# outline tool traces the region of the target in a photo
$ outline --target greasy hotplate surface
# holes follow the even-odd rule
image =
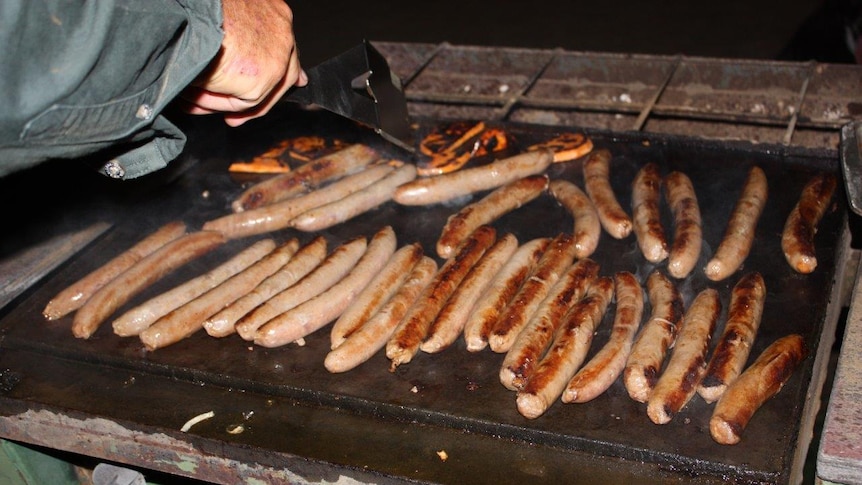
[[[672,170],[684,170],[696,188],[704,224],[704,246],[697,270],[678,284],[687,305],[705,287],[718,288],[724,309],[715,336],[722,330],[732,287],[744,272],[761,271],[769,292],[750,362],[773,340],[792,332],[803,334],[811,352],[781,392],[755,415],[738,446],[720,446],[709,437],[708,422],[712,408],[697,396],[668,425],[655,425],[647,418],[645,405],[630,400],[620,380],[594,401],[584,404],[555,403],[542,417],[531,421],[518,414],[513,395],[497,381],[502,355],[490,352],[468,353],[462,339],[440,354],[421,354],[392,373],[382,350],[364,364],[344,374],[330,374],[322,365],[329,346],[329,326],[305,338],[306,346],[290,345],[273,349],[258,348],[236,336],[215,340],[201,331],[178,344],[147,353],[138,339],[116,337],[107,322],[89,341],[74,339],[69,329],[71,317],[46,323],[40,312],[52,295],[132,244],[157,225],[179,217],[193,227],[228,211],[230,202],[242,189],[242,184],[226,172],[229,162],[261,153],[278,141],[299,134],[317,133],[372,144],[396,157],[404,154],[385,147],[377,137],[322,113],[290,114],[308,122],[293,130],[260,124],[222,136],[216,132],[209,143],[190,152],[200,160],[172,184],[173,197],[148,203],[144,215],[129,207],[126,220],[13,303],[2,318],[3,350],[22,350],[36,357],[28,369],[0,354],[0,365],[23,374],[38,374],[38,354],[67,362],[70,372],[125,372],[136,376],[126,387],[141,386],[148,379],[199,385],[294,401],[303,406],[324,411],[320,422],[309,421],[307,427],[326,426],[326,415],[355,415],[386,430],[386,423],[412,423],[463,432],[466,440],[471,436],[521,443],[525,450],[538,447],[649,463],[695,476],[774,482],[787,481],[820,334],[826,317],[845,214],[843,195],[836,196],[817,233],[818,269],[811,275],[798,275],[785,262],[779,243],[782,226],[804,183],[817,171],[837,171],[836,160],[788,154],[751,145],[730,145],[671,137],[589,133],[596,147],[612,150],[612,184],[623,206],[630,208],[630,185],[639,166],[656,161],[664,175]],[[709,282],[700,269],[716,248],[749,167],[755,163],[765,170],[769,180],[769,199],[757,229],[756,241],[743,269],[721,283]],[[466,201],[427,207],[402,207],[391,203],[325,233],[332,246],[356,235],[370,236],[387,223],[395,229],[400,246],[419,240],[430,255],[445,219]],[[513,232],[521,242],[572,231],[572,219],[547,194],[497,221],[498,232]],[[623,270],[634,272],[643,283],[655,266],[643,260],[633,236],[618,241],[603,233],[595,258],[604,276]],[[201,424],[194,431],[233,445],[294,453],[284,431],[259,422],[244,434],[229,435]],[[127,308],[217,264],[257,238],[232,242],[164,279],[133,300]],[[558,132],[534,126],[505,126],[522,148],[551,137]],[[139,411],[117,411],[120,415],[133,414],[145,425],[179,427],[145,402]],[[580,160],[551,166],[550,176],[570,179],[583,188]],[[86,398],[58,391],[46,404],[87,412]],[[380,472],[434,481],[447,479],[428,475],[393,461]],[[614,312],[612,304],[594,340],[590,356],[607,340]],[[46,399],[29,396],[25,379],[3,391],[12,400]],[[280,242],[295,236],[305,243],[315,235],[285,230],[268,235]],[[397,438],[383,434],[372,441],[376,447],[399,449]],[[165,408],[183,402],[184,397],[167,389],[161,397]],[[671,215],[664,203],[663,215],[669,239],[672,233]],[[347,450],[341,458],[346,465],[360,466]],[[527,473],[509,477],[515,482],[530,477]],[[420,126],[427,129],[433,122],[426,119]],[[229,445],[219,452],[232,453]],[[482,461],[481,454],[468,459]]]

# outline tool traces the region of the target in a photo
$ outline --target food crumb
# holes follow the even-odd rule
[[[229,425],[226,430],[227,432],[228,433],[233,435],[240,434],[245,431],[245,429],[244,425],[240,424],[232,424],[234,425]]]
[[[444,450],[439,450],[441,451],[437,451],[437,454],[440,459],[440,460],[445,462],[448,458],[448,455],[446,451]]]
[[[414,393],[414,394],[419,392],[418,387],[414,385],[410,390],[410,392]]]
[[[215,415],[213,411],[210,411],[205,413],[200,414],[188,420],[180,429],[181,432],[187,432],[191,427],[200,422],[211,418]]]
[[[210,196],[210,191],[208,190],[203,190],[201,194],[202,198],[204,199],[208,199]]]

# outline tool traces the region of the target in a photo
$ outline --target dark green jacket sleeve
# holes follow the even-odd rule
[[[0,176],[55,158],[75,158],[95,154],[105,156],[105,174],[118,178],[134,178],[163,167],[181,153],[186,137],[161,114],[164,109],[206,66],[218,51],[223,36],[220,0],[3,0],[0,4],[0,134]]]

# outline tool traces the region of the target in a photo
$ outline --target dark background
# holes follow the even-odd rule
[[[566,50],[734,58],[806,60],[814,59],[824,62],[853,62],[843,43],[844,18],[852,18],[855,0],[738,0],[719,2],[676,0],[652,1],[594,0],[589,2],[536,0],[532,1],[501,0],[490,2],[443,0],[424,2],[380,0],[346,1],[287,0],[294,12],[296,35],[303,65],[311,66],[356,44],[364,38],[369,40],[515,47],[562,48]]]

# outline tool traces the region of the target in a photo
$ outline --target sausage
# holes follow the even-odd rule
[[[436,247],[437,254],[444,259],[450,257],[461,242],[467,238],[475,229],[482,225],[490,224],[505,214],[509,213],[540,196],[548,187],[548,178],[546,174],[529,176],[509,183],[493,191],[478,201],[467,205],[448,218],[439,238]]]
[[[779,339],[764,350],[753,364],[729,386],[716,405],[710,420],[710,433],[714,440],[721,444],[735,444],[739,442],[743,431],[754,414],[766,401],[778,393],[796,369],[807,356],[807,352],[802,335],[792,334]]]
[[[567,311],[583,297],[589,287],[598,275],[599,265],[591,259],[582,259],[572,264],[554,285],[533,314],[524,329],[520,332],[504,358],[499,375],[501,383],[507,388],[514,391],[523,387],[553,339],[555,333]]]
[[[606,391],[621,374],[631,350],[632,342],[641,322],[643,313],[644,299],[643,291],[636,277],[628,272],[619,272],[614,275],[616,306],[613,326],[609,340],[575,375],[570,381],[562,395],[562,401],[580,403],[588,402]]]
[[[518,246],[517,238],[511,234],[506,234],[495,242],[485,253],[470,271],[446,303],[430,326],[427,337],[420,346],[420,350],[429,353],[436,353],[446,348],[453,343],[462,332],[467,319],[478,299],[500,269],[510,258]]]
[[[617,239],[622,239],[628,236],[632,230],[632,220],[619,203],[611,185],[609,172],[610,168],[611,152],[607,149],[600,149],[592,152],[583,165],[584,182],[586,192],[596,208],[600,222],[608,234]]]
[[[88,339],[107,318],[136,295],[166,275],[192,260],[202,256],[224,243],[225,239],[220,233],[208,231],[199,231],[182,236],[169,242],[136,263],[96,291],[76,313],[72,323],[72,332],[78,338]]]
[[[429,327],[440,311],[471,269],[496,240],[496,230],[490,226],[481,226],[464,243],[453,257],[445,261],[432,280],[419,297],[416,304],[410,309],[396,329],[386,345],[386,356],[391,362],[390,370],[394,370],[399,365],[410,362],[418,350],[421,343],[426,337]]]
[[[574,222],[573,233],[575,251],[573,255],[577,258],[585,258],[591,256],[597,247],[601,232],[601,227],[596,209],[587,195],[573,183],[558,179],[550,181],[548,189],[551,195],[573,216]]]
[[[607,308],[613,296],[613,280],[608,277],[600,277],[590,287],[582,301],[573,306],[556,335],[553,343],[517,396],[516,401],[518,411],[527,418],[534,419],[540,416],[550,407],[554,400],[560,397],[567,384],[583,362],[589,350],[596,329],[602,321]]]
[[[817,226],[824,214],[831,200],[837,184],[836,177],[830,174],[820,174],[809,181],[803,189],[799,200],[788,216],[782,234],[781,247],[787,261],[795,271],[805,274],[813,272],[817,264],[814,237],[817,231]]]
[[[313,270],[297,282],[260,304],[237,321],[235,328],[240,337],[248,341],[253,341],[259,328],[273,318],[323,292],[340,280],[352,269],[367,249],[367,240],[363,237],[358,237],[343,243],[337,247]]]
[[[296,249],[295,245],[288,241],[246,268],[198,297],[169,312],[139,334],[140,341],[151,351],[168,346],[188,337],[201,329],[206,319],[237,299],[251,291],[265,279],[274,273],[290,260]]]
[[[345,277],[326,290],[267,322],[259,328],[254,339],[255,344],[271,348],[297,341],[321,328],[336,319],[350,305],[369,282],[394,254],[397,246],[397,239],[394,231],[390,226],[386,226],[374,235],[368,245],[366,251]]]
[[[464,336],[468,352],[478,352],[485,348],[488,342],[488,337],[497,321],[511,300],[532,272],[535,266],[550,243],[550,238],[538,238],[527,242],[519,247],[509,261],[502,267],[486,290],[480,297],[470,314],[464,328]]]
[[[668,364],[649,396],[647,407],[647,415],[655,424],[666,424],[683,408],[694,395],[706,369],[706,361],[710,340],[721,310],[721,304],[717,290],[709,288],[699,293],[685,314]]]
[[[330,333],[331,349],[335,349],[347,338],[378,311],[398,290],[410,275],[413,268],[424,256],[423,248],[419,242],[404,246],[396,251],[357,297],[350,307],[345,310],[334,323]]]
[[[358,172],[344,177],[326,186],[301,195],[253,209],[231,213],[222,217],[208,221],[203,226],[203,230],[213,230],[222,232],[227,238],[232,239],[271,232],[289,227],[291,221],[297,216],[307,211],[343,198],[362,189],[379,180],[396,169],[388,164],[377,164]]]
[[[416,301],[423,289],[427,286],[438,269],[437,264],[433,259],[427,256],[423,256],[413,269],[404,283],[386,304],[374,315],[346,338],[338,347],[330,351],[325,359],[324,364],[328,371],[335,373],[345,372],[356,367],[367,360],[384,346],[398,324],[404,317],[408,310]]]
[[[495,324],[488,338],[488,343],[492,351],[500,353],[507,352],[527,323],[533,313],[565,270],[572,264],[576,250],[572,236],[562,232],[552,240],[533,271],[512,299]]]
[[[696,264],[700,254],[702,243],[701,215],[695,191],[690,179],[682,172],[674,171],[666,176],[665,181],[666,198],[674,216],[674,235],[672,244],[670,248],[668,263],[668,273],[675,278],[683,279],[692,271]]]
[[[327,156],[322,157],[302,165],[289,172],[275,176],[254,185],[245,190],[239,197],[232,202],[234,213],[253,209],[289,198],[329,180],[339,178],[364,167],[378,159],[378,152],[367,145],[355,144]]]
[[[368,186],[341,199],[309,210],[299,215],[290,221],[290,225],[299,230],[307,232],[322,230],[348,220],[377,207],[391,199],[393,193],[397,187],[416,178],[416,167],[412,164],[404,164],[393,172]]]
[[[660,217],[661,177],[658,167],[655,163],[647,163],[638,172],[633,182],[632,189],[633,228],[640,248],[646,260],[652,263],[658,263],[666,259],[669,254],[668,247]]]
[[[61,291],[49,301],[44,309],[43,314],[47,320],[56,320],[78,309],[97,291],[110,281],[142,259],[162,246],[186,233],[186,225],[178,220],[166,224],[130,248],[126,250],[79,280]]]
[[[704,270],[707,277],[714,281],[720,281],[728,277],[738,269],[747,257],[753,244],[757,224],[768,197],[768,186],[765,174],[759,167],[755,166],[750,169],[743,189],[732,213],[722,240],[712,259],[708,262]]]
[[[652,308],[650,317],[642,327],[636,338],[623,371],[623,383],[630,397],[636,401],[646,403],[657,381],[668,349],[673,345],[684,310],[682,299],[675,285],[660,272],[655,271],[647,278],[647,290]]]
[[[759,272],[752,272],[743,276],[733,288],[725,327],[711,357],[704,377],[697,391],[704,400],[711,403],[717,400],[731,383],[739,376],[746,363],[760,324],[766,293],[765,283]]]
[[[546,149],[535,150],[492,162],[486,165],[465,169],[436,176],[417,179],[398,188],[393,197],[394,201],[403,205],[428,205],[447,201],[474,193],[499,187],[518,179],[544,172],[553,161],[553,153]]]
[[[137,335],[167,313],[196,298],[244,269],[275,249],[276,243],[271,239],[264,239],[253,244],[224,263],[206,273],[194,278],[139,305],[126,312],[112,322],[114,333],[123,337]],[[296,250],[298,243],[295,239],[289,245],[290,255]]]
[[[215,337],[224,337],[235,333],[237,321],[253,310],[259,305],[289,287],[309,273],[321,263],[326,256],[327,244],[325,239],[320,236],[298,249],[290,259],[274,273],[269,276],[253,289],[205,320],[203,326],[208,335]]]

